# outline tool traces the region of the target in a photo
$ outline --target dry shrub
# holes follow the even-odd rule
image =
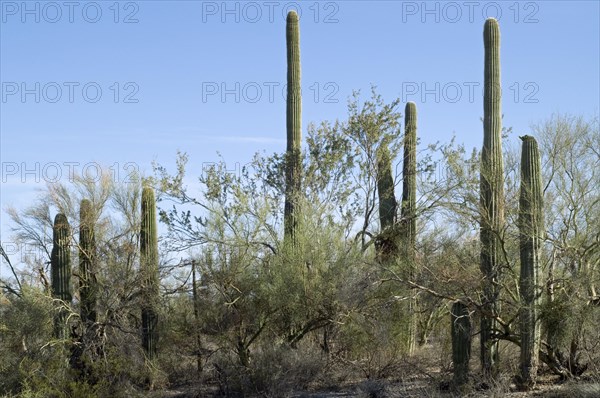
[[[215,371],[215,377],[219,385],[219,395],[230,397],[245,397],[250,396],[273,397],[282,397],[289,396],[294,392],[307,389],[312,382],[316,379],[326,366],[327,361],[316,349],[302,346],[294,350],[284,345],[269,345],[265,343],[252,354],[250,366],[246,367],[239,364],[237,356],[226,354],[216,357],[213,364]]]

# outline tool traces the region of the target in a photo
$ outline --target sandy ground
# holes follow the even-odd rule
[[[348,398],[352,397],[363,398],[393,398],[416,397],[439,398],[470,397],[475,398],[492,397],[503,398],[543,397],[558,398],[600,398],[600,383],[594,383],[586,381],[559,383],[552,377],[541,377],[540,381],[534,390],[526,393],[517,391],[515,385],[507,381],[485,391],[474,391],[462,394],[443,391],[431,383],[427,383],[425,379],[419,380],[398,382],[388,381],[365,381],[326,391],[299,391],[280,398]],[[191,398],[214,397],[218,389],[214,386],[183,386],[179,388],[173,388],[166,391],[156,391],[148,396],[152,398]],[[277,398],[273,396],[263,395],[263,397]]]

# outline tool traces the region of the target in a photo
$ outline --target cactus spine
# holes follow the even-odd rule
[[[520,293],[522,305],[520,315],[521,337],[520,373],[522,386],[528,389],[535,385],[541,336],[540,323],[538,319],[538,310],[540,302],[541,292],[539,281],[541,246],[544,233],[543,206],[543,190],[541,178],[541,162],[536,139],[530,136],[522,136],[521,181],[519,205],[519,216],[518,220],[520,240]]]
[[[80,288],[79,286],[81,304],[80,309],[81,318],[83,322],[91,323],[95,323],[97,319],[97,315],[95,307],[96,303],[97,289],[95,281],[95,261],[96,253],[94,227],[94,215],[91,202],[87,199],[83,199],[80,204],[79,252]]]
[[[65,303],[70,304],[72,299],[70,283],[71,271],[70,244],[70,226],[66,217],[63,213],[58,213],[55,218],[53,228],[53,246],[51,254],[51,274],[52,294],[54,298],[61,300]],[[67,337],[66,319],[66,311],[61,303],[61,307],[54,321],[54,337],[63,339]]]
[[[471,350],[471,339],[472,329],[470,317],[468,309],[466,305],[460,301],[453,302],[451,310],[451,328],[452,342],[453,378],[453,383],[455,388],[459,388],[468,382],[469,372],[469,365]]]
[[[404,148],[403,171],[403,187],[401,213],[403,224],[403,234],[404,242],[403,246],[406,251],[406,256],[408,268],[408,278],[414,281],[416,274],[416,258],[415,254],[416,242],[416,156],[417,134],[417,113],[416,104],[412,102],[408,102],[405,107],[405,131]],[[409,316],[408,349],[410,355],[414,351],[416,336],[416,321],[415,317],[416,307],[416,299],[412,297],[409,303]]]
[[[140,245],[140,251],[141,271],[143,284],[142,289],[142,345],[148,356],[151,359],[155,357],[157,353],[158,332],[157,328],[158,318],[157,310],[158,302],[158,285],[159,281],[158,272],[158,249],[156,219],[156,208],[155,197],[153,189],[149,187],[144,187],[142,191],[141,212]]]
[[[500,35],[498,22],[492,18],[488,18],[485,23],[484,30],[485,63],[484,70],[484,141],[483,145],[480,175],[480,204],[481,208],[480,233],[481,248],[480,267],[484,277],[483,296],[483,305],[484,313],[481,320],[481,366],[485,377],[493,377],[497,374],[498,344],[492,333],[496,328],[496,323],[493,317],[499,310],[499,279],[502,251],[500,235],[503,229],[504,215],[503,162],[501,144],[501,92],[500,69]]]
[[[299,30],[298,14],[294,11],[290,11],[287,16],[286,30],[287,48],[287,104],[286,113],[287,135],[286,174],[286,188],[284,218],[284,240],[295,244],[298,221],[298,211],[301,186],[301,169],[302,165],[301,150],[301,114],[302,110],[300,53]]]

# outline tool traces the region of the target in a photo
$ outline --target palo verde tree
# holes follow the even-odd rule
[[[542,265],[541,285],[545,287],[540,317],[542,322],[543,346],[554,366],[553,370],[563,377],[579,376],[587,370],[598,371],[597,361],[591,360],[597,351],[593,342],[597,340],[597,324],[600,318],[598,285],[600,281],[600,233],[597,226],[600,222],[600,150],[598,146],[600,131],[598,119],[566,114],[554,114],[547,119],[535,125],[533,131],[539,143],[544,197],[544,217],[546,228],[546,243],[543,247],[545,261]]]
[[[76,178],[70,183],[48,185],[46,191],[31,206],[22,210],[8,209],[15,241],[35,255],[24,257],[14,267],[20,299],[16,294],[9,307],[19,309],[18,318],[10,316],[3,325],[5,334],[0,339],[18,332],[23,336],[19,341],[19,349],[11,342],[10,354],[3,357],[16,366],[21,363],[21,372],[10,379],[10,389],[29,391],[43,391],[44,396],[60,396],[68,392],[73,396],[83,396],[82,388],[88,383],[103,396],[123,396],[123,388],[147,372],[142,348],[139,343],[139,322],[141,278],[136,268],[139,263],[140,197],[141,190],[138,183],[115,183],[112,178],[113,174],[103,172],[100,181]],[[69,324],[73,339],[71,351],[52,343],[51,332],[46,328],[50,304],[70,302],[64,277],[68,272],[55,268],[67,258],[63,250],[68,242],[78,245],[79,255],[91,253],[92,267],[87,269],[94,272],[86,277],[87,255],[81,259],[71,278],[78,293],[72,295],[79,299],[68,305],[60,307],[68,312]],[[53,224],[66,226],[65,219],[71,225],[78,225],[79,233],[68,232],[68,239],[65,228],[58,228],[52,237]],[[85,222],[89,214],[93,214],[93,241]],[[69,363],[81,372],[66,371],[64,364]],[[90,292],[86,281],[99,287]],[[51,301],[43,292],[52,292],[55,298]],[[1,379],[9,381],[2,369]],[[92,291],[95,304],[88,300]],[[55,213],[64,215],[52,220]],[[93,326],[85,332],[85,324]],[[76,322],[80,315],[82,326]],[[59,281],[53,289],[53,280]]]
[[[94,216],[92,202],[88,199],[83,199],[80,203],[79,249],[79,280],[80,312],[81,320],[85,323],[95,323],[97,319],[96,303],[97,299],[97,286],[95,274],[96,248],[94,233]]]

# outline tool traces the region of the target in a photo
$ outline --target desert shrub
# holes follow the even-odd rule
[[[234,355],[221,355],[214,361],[215,376],[218,382],[221,395],[231,397],[259,396],[266,397],[283,397],[288,396],[293,392],[308,388],[311,383],[315,380],[326,367],[327,360],[317,349],[306,344],[294,349],[286,345],[274,345],[265,341],[253,354],[249,368],[242,366]]]
[[[56,359],[48,354],[57,350],[56,347],[49,346],[45,343],[51,340],[52,328],[52,300],[40,290],[24,286],[20,297],[10,296],[0,304],[0,353],[0,393],[19,392],[32,373],[41,371],[42,365],[45,361]],[[61,345],[60,341],[54,344]]]
[[[385,306],[380,311],[389,311],[388,317],[382,312],[375,314],[355,314],[342,326],[338,336],[337,344],[338,348],[337,354],[339,359],[359,373],[361,377],[369,379],[380,379],[389,377],[396,374],[406,355],[404,332],[403,325],[395,322],[399,316],[391,315],[395,312],[399,313],[399,306],[390,302],[389,306]]]

